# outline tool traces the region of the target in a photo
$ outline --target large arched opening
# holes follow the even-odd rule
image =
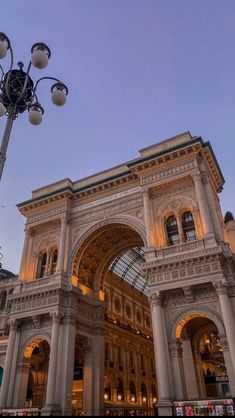
[[[209,314],[197,312],[186,315],[177,325],[175,337],[181,342],[183,359],[183,364],[186,392],[188,400],[199,399],[213,399],[226,398],[231,396],[228,373],[226,366],[226,359],[223,347],[224,343],[224,337],[223,326],[218,319]]]
[[[49,364],[50,348],[49,343],[45,340],[41,338],[36,338],[28,344],[24,351],[23,356],[23,360],[21,364],[20,387],[19,386],[18,407],[21,408],[26,408],[24,407],[41,409],[45,406],[46,402],[47,385]]]
[[[102,299],[105,303],[105,314],[104,327],[105,331],[103,377],[104,387],[102,388],[106,414],[122,412],[132,408],[143,410],[153,406],[153,398],[156,402],[156,391],[152,394],[152,387],[157,387],[155,365],[151,318],[149,302],[147,296],[147,282],[142,273],[142,265],[145,261],[145,251],[146,239],[141,227],[119,222],[115,219],[115,222],[109,221],[88,231],[75,247],[72,267],[72,283],[81,289],[84,294],[93,296],[95,300]],[[135,401],[130,389],[130,382],[135,382]],[[84,366],[84,376],[86,376],[86,366]],[[86,353],[83,364],[86,365]],[[84,381],[82,387],[87,387]],[[73,413],[78,414],[79,410]]]

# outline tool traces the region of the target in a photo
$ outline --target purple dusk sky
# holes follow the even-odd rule
[[[74,181],[78,179],[137,157],[139,149],[187,130],[211,142],[223,172],[226,182],[221,198],[223,213],[227,210],[235,211],[234,194],[235,150],[235,0],[49,0],[45,1],[23,0],[8,0],[1,3],[1,20],[0,31],[5,32],[11,40],[15,55],[15,64],[21,59],[28,63],[32,44],[38,41],[46,42],[52,51],[52,57],[46,71],[33,69],[32,76],[35,80],[45,75],[51,75],[62,79],[68,86],[70,91],[67,104],[62,108],[57,108],[50,102],[50,83],[44,83],[39,91],[39,99],[45,110],[43,122],[38,128],[29,124],[26,113],[15,121],[11,138],[3,178],[0,184],[0,204],[6,207],[0,209],[0,243],[4,255],[3,267],[18,274],[24,236],[24,219],[19,213],[15,205],[30,198],[32,190],[66,177]],[[5,116],[0,121],[1,136],[5,125]],[[0,61],[6,70],[9,60]]]

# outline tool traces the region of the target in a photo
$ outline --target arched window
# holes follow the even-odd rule
[[[119,402],[122,401],[124,401],[124,388],[123,381],[119,378],[118,377],[117,384],[117,398]]]
[[[195,227],[194,221],[192,213],[188,211],[189,212],[185,212],[182,217],[182,224],[184,235],[185,242],[186,241],[191,241],[196,240],[196,236]]]
[[[111,387],[110,380],[108,376],[105,376],[104,379],[104,400],[109,401],[107,400],[111,400]]]
[[[4,291],[0,294],[0,311],[4,311],[6,306],[7,297],[7,293],[8,292]]]
[[[157,401],[157,393],[155,385],[152,385],[151,387],[152,397],[152,401],[155,405]]]
[[[167,235],[168,241],[168,245],[174,245],[179,244],[179,234],[177,222],[176,217],[172,215],[172,216],[169,217],[166,222]]]
[[[43,278],[44,277],[46,273],[47,259],[47,253],[45,253],[47,252],[43,253],[41,260],[41,262],[39,274],[39,278]]]
[[[136,389],[135,383],[132,381],[131,380],[129,388],[130,390],[130,399],[132,403],[137,402]]]
[[[129,356],[130,360],[130,364],[131,372],[134,373],[135,365],[135,353],[132,351],[130,351]]]
[[[58,251],[57,249],[55,250],[54,251],[52,255],[52,261],[51,274],[54,274],[56,272],[57,268],[58,255]]]
[[[141,395],[143,404],[147,405],[145,404],[147,404],[148,397],[146,385],[143,382],[141,385]]]

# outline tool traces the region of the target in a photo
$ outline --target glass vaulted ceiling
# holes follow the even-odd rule
[[[141,268],[141,264],[145,261],[143,248],[137,247],[124,252],[115,259],[110,268],[110,271],[114,273],[124,281],[128,282],[132,286],[134,287],[142,293],[147,295],[147,282],[142,274]]]

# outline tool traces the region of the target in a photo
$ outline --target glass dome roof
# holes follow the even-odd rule
[[[110,268],[111,273],[112,272],[138,290],[142,293],[146,295],[148,294],[147,286],[148,286],[147,282],[142,273],[141,268],[141,264],[145,261],[144,252],[143,248],[137,247],[124,252],[115,259]]]

